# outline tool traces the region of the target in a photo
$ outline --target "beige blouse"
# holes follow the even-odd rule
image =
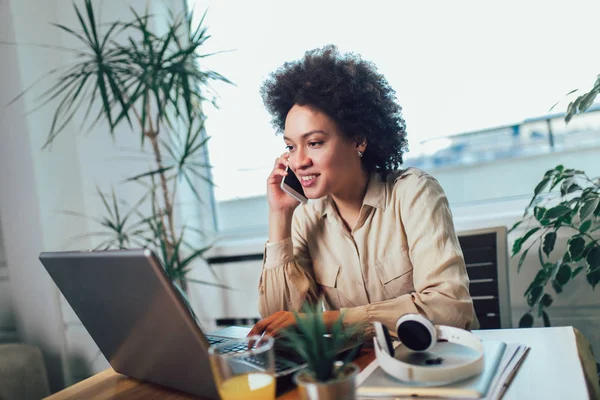
[[[263,318],[280,310],[298,310],[305,300],[315,302],[323,295],[326,308],[333,310],[341,309],[344,313],[344,323],[368,322],[367,334],[372,335],[372,321],[381,321],[394,333],[396,320],[405,313],[421,313],[436,323],[464,328],[477,328],[478,324],[468,289],[469,283],[463,256],[455,231],[447,199],[439,183],[431,176],[419,170],[412,168],[389,175],[384,183],[376,173],[371,176],[356,225],[351,233],[346,229],[331,199],[327,197],[299,206],[294,213],[292,225],[292,237],[279,242],[266,244],[262,271],[259,284],[259,311]]]

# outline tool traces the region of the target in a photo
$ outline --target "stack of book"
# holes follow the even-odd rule
[[[391,377],[380,368],[376,359],[360,373],[357,379],[357,398],[362,399],[377,399],[411,397],[428,398],[483,399],[495,400],[500,399],[503,395],[526,355],[529,347],[515,343],[508,343],[497,341],[483,341],[484,349],[484,367],[481,373],[474,377],[450,384],[421,384],[404,382]],[[431,351],[436,351],[436,356],[446,356],[450,360],[457,352],[455,345],[448,343],[440,343]]]

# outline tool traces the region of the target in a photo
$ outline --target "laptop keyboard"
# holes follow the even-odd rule
[[[206,336],[206,338],[210,345],[212,345],[220,343],[228,340],[228,339],[211,336]]]
[[[288,357],[281,357],[276,354],[275,361],[275,374],[299,367],[298,366],[303,363],[299,360],[289,360]],[[247,346],[244,344],[236,344],[235,342],[229,347],[222,348],[224,354],[233,353],[241,353],[247,350]],[[208,343],[212,345],[230,341],[230,339],[210,336],[206,336]],[[249,356],[244,359],[250,363],[259,367],[264,367],[264,364],[261,359],[253,356]]]

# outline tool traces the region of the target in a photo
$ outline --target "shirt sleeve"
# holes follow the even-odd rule
[[[477,328],[477,323],[469,290],[469,281],[461,248],[455,231],[451,213],[447,199],[440,185],[432,176],[408,174],[399,178],[395,185],[411,185],[410,189],[401,190],[397,205],[399,217],[406,234],[409,254],[413,269],[413,278],[414,292],[405,294],[396,298],[353,308],[344,309],[344,323],[371,323],[376,320],[384,323],[391,332],[395,332],[395,323],[400,316],[407,313],[420,313],[437,324],[469,329]],[[368,329],[367,333],[372,333],[372,329]]]
[[[299,311],[305,301],[316,302],[318,298],[318,291],[313,272],[312,263],[303,231],[304,226],[298,208],[294,214],[292,225],[292,237],[275,243],[267,243],[265,247],[262,270],[259,282],[259,314],[264,318],[280,310]]]

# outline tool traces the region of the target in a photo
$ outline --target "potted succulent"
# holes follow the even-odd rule
[[[296,326],[282,331],[282,338],[307,364],[306,368],[297,372],[294,379],[302,399],[309,400],[334,400],[347,400],[356,398],[355,383],[356,377],[360,369],[357,365],[351,362],[359,351],[365,326],[357,324],[344,327],[342,314],[335,322],[328,333],[320,304],[315,306],[304,305],[301,313],[295,313]],[[344,353],[344,349],[348,349],[345,356],[339,357]]]

